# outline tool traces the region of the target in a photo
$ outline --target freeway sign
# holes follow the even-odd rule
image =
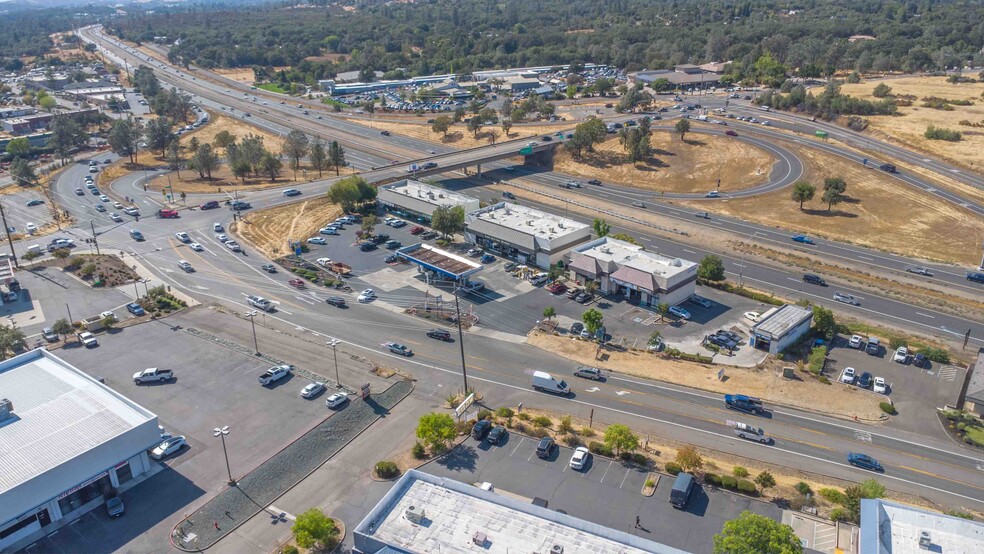
[[[528,146],[523,148],[519,151],[519,154],[524,155],[531,155],[533,152],[533,148]]]

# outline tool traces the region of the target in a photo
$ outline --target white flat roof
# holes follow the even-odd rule
[[[812,317],[812,310],[793,305],[786,304],[773,311],[767,312],[753,328],[753,332],[757,332],[770,335],[775,338],[779,338],[792,329],[796,327],[805,319]]]
[[[0,423],[0,519],[0,523],[34,506],[19,506],[6,493],[36,478],[41,488],[58,489],[45,496],[45,491],[38,491],[42,501],[65,490],[150,446],[157,438],[157,416],[46,351],[37,349],[0,362],[0,395],[13,403],[12,418]],[[113,441],[138,429],[135,437],[137,446],[129,447],[129,441]],[[110,442],[114,443],[105,456],[93,453],[97,448]]]
[[[446,206],[450,207],[478,202],[478,199],[467,195],[451,191],[415,180],[406,179],[389,185],[379,187],[384,190],[436,206]]]
[[[896,554],[920,554],[924,552],[963,553],[977,553],[984,552],[984,524],[879,499],[863,499],[861,515],[861,552],[882,552]],[[924,549],[919,546],[920,535],[924,532],[928,533],[931,544],[937,548]]]
[[[580,222],[524,206],[503,202],[476,212],[477,219],[489,222],[526,234],[542,239],[551,240],[588,227],[588,225]]]
[[[632,535],[455,481],[411,470],[355,530],[400,552],[426,553],[451,552],[525,553],[530,552],[549,553],[554,545],[561,545],[566,553],[600,553],[613,554],[676,553],[681,551]],[[422,508],[424,517],[424,524],[416,524],[405,518],[406,510],[412,506]],[[476,533],[484,533],[487,538],[481,547],[472,541]]]
[[[670,278],[678,274],[686,272],[698,264],[694,262],[678,258],[667,257],[654,252],[645,251],[642,246],[636,245],[620,240],[605,237],[596,242],[574,249],[575,251],[607,264],[613,262],[620,266],[626,266],[650,274],[666,278]]]

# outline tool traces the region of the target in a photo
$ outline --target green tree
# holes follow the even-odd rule
[[[594,145],[603,142],[607,136],[607,127],[603,121],[597,118],[592,118],[587,121],[576,126],[571,138],[564,143],[565,147],[570,150],[575,157],[579,157],[582,151],[594,152]]]
[[[316,138],[313,143],[310,150],[309,160],[313,168],[318,171],[319,178],[321,178],[323,170],[329,168],[329,162],[327,152],[320,138]]]
[[[180,179],[180,170],[184,161],[181,154],[179,142],[177,140],[173,140],[168,146],[165,155],[165,161],[169,170],[176,171],[178,179]]]
[[[176,138],[172,130],[171,122],[165,118],[157,118],[149,121],[145,128],[145,135],[147,146],[150,150],[159,151],[162,157],[166,157],[166,151],[168,147]]]
[[[444,238],[450,238],[455,234],[463,231],[465,227],[465,214],[462,206],[440,206],[433,211],[431,227],[436,231],[440,232]]]
[[[626,153],[630,163],[635,163],[647,159],[651,153],[651,148],[648,133],[639,127],[634,127],[630,128],[623,128],[619,133],[619,139]]]
[[[44,110],[50,113],[57,106],[57,102],[54,97],[47,96],[40,99],[39,102],[39,106]]]
[[[336,172],[336,176],[340,174],[340,168],[346,166],[345,149],[336,141],[332,141],[329,146],[328,153],[328,158],[329,162]]]
[[[135,159],[138,149],[139,140],[143,134],[141,126],[138,122],[127,119],[119,119],[114,121],[110,130],[107,136],[107,141],[113,152],[119,155],[128,157],[131,163],[135,163]]]
[[[613,450],[616,456],[625,451],[631,451],[638,448],[639,442],[638,437],[632,433],[628,426],[621,424],[612,424],[606,430],[604,436],[604,443]]]
[[[228,147],[236,143],[236,136],[231,133],[227,130],[222,130],[214,136],[212,144],[216,147],[227,151]]]
[[[445,138],[453,123],[451,117],[444,115],[434,118],[431,128],[434,133],[441,133]]]
[[[599,218],[595,218],[593,221],[592,226],[595,233],[599,238],[607,236],[611,230],[611,226],[606,220]]]
[[[736,519],[726,522],[721,533],[714,536],[714,554],[800,554],[804,551],[802,544],[790,526],[778,522],[771,518],[745,510]]]
[[[6,360],[8,351],[17,350],[26,347],[26,336],[20,329],[14,326],[7,326],[0,324],[0,357]]]
[[[17,184],[23,186],[34,186],[38,184],[39,180],[32,165],[25,159],[19,157],[15,157],[11,164],[10,171],[10,175]]]
[[[473,116],[467,121],[466,125],[466,129],[474,134],[476,138],[479,131],[481,130],[482,124],[481,120],[477,116]]]
[[[356,185],[359,192],[359,199],[363,202],[370,202],[375,200],[379,190],[374,186],[369,184],[361,177],[356,177]]]
[[[595,308],[590,308],[582,314],[582,320],[588,332],[593,335],[603,323],[603,316],[602,312]]]
[[[52,326],[52,331],[57,334],[63,337],[67,337],[75,330],[69,320],[65,318],[60,319],[56,320]]]
[[[890,95],[892,90],[891,87],[884,83],[880,83],[873,89],[872,95],[877,98],[884,98]]]
[[[262,172],[268,175],[271,181],[275,181],[282,169],[283,165],[279,157],[268,151],[263,154],[259,164],[259,167]]]
[[[250,133],[240,141],[236,151],[236,159],[241,159],[246,161],[254,174],[258,174],[260,169],[259,164],[266,150],[263,143],[263,137]]]
[[[200,144],[198,149],[191,158],[189,163],[197,170],[202,178],[212,179],[211,172],[217,168],[220,161],[219,157],[210,144]]]
[[[543,311],[543,317],[548,320],[553,318],[556,314],[556,309],[552,306],[547,306]]]
[[[674,126],[675,132],[679,133],[681,141],[684,140],[685,134],[691,130],[691,127],[689,119],[679,119]]]
[[[370,214],[363,217],[360,225],[362,232],[363,230],[364,235],[369,236],[373,235],[374,228],[378,223],[378,218],[375,214]]]
[[[685,471],[690,472],[698,470],[702,468],[704,464],[702,456],[697,448],[692,445],[685,445],[678,450],[675,460],[678,465]]]
[[[725,280],[725,271],[722,259],[715,255],[707,255],[699,263],[697,274],[700,279],[713,282],[719,282]]]
[[[819,305],[814,305],[812,309],[813,311],[813,323],[817,333],[827,338],[832,338],[836,330],[836,322],[832,311]]]
[[[298,545],[308,550],[318,544],[322,545],[326,545],[330,542],[337,531],[336,525],[332,519],[328,517],[319,509],[313,508],[298,515],[291,529],[295,536]]]
[[[660,331],[653,331],[649,337],[647,343],[647,347],[655,347],[662,343],[662,337]]]
[[[843,179],[838,177],[828,178],[824,180],[824,192],[822,198],[823,201],[828,203],[828,211],[830,211],[833,204],[841,203],[844,199],[844,192],[846,191],[847,185]]]
[[[508,137],[510,131],[513,125],[512,121],[508,119],[503,119],[501,122],[501,127],[505,135]]]
[[[29,139],[26,137],[19,137],[10,140],[6,147],[6,152],[12,156],[17,157],[22,157],[28,154],[32,148]]]
[[[296,171],[299,169],[301,160],[307,155],[310,149],[308,137],[302,132],[298,130],[291,130],[286,137],[282,146],[282,153],[288,157],[289,164],[293,172],[294,181],[296,179]]]
[[[68,158],[69,154],[86,143],[88,139],[88,135],[74,117],[63,115],[53,118],[50,125],[51,137],[48,143],[52,148],[59,159],[64,160]]]
[[[435,449],[443,449],[449,441],[453,440],[456,435],[455,423],[453,419],[449,414],[443,413],[429,413],[424,415],[419,419],[416,431],[416,436],[426,444]]]
[[[598,92],[602,96],[606,96],[614,87],[614,82],[610,79],[602,77],[595,81],[593,86],[594,90]]]
[[[248,162],[242,159],[236,159],[232,164],[231,170],[234,176],[242,180],[244,185],[246,181],[246,177],[251,173],[251,168]]]
[[[328,189],[328,198],[333,202],[341,205],[342,209],[347,212],[352,210],[360,198],[360,194],[357,183],[358,177],[347,177],[336,182]]]
[[[769,471],[763,471],[758,474],[754,480],[763,490],[777,486],[776,485],[776,481]]]
[[[807,181],[797,181],[793,186],[791,195],[793,200],[800,202],[800,210],[802,211],[804,202],[807,201],[812,200],[816,191],[816,187]]]
[[[755,79],[762,84],[771,87],[777,87],[785,81],[787,68],[768,53],[760,56],[756,61],[753,68]]]

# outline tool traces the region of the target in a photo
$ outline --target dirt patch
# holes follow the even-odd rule
[[[132,283],[139,278],[138,274],[121,259],[114,255],[84,254],[78,254],[63,259],[46,261],[45,264],[50,266],[59,267],[95,287],[106,287],[110,288]]]
[[[216,68],[209,70],[213,73],[234,81],[237,81],[247,83],[253,83],[255,78],[254,71],[250,68]],[[289,70],[290,66],[274,67],[274,71]]]
[[[767,180],[775,159],[767,152],[744,142],[721,136],[693,134],[685,141],[681,141],[678,134],[655,130],[650,139],[654,154],[644,163],[630,164],[619,139],[614,136],[596,147],[594,153],[586,153],[578,160],[562,149],[554,157],[554,170],[587,179],[598,178],[617,184],[641,188],[653,191],[678,193],[703,192],[714,189],[719,178],[725,190],[740,190],[764,184]]]
[[[301,202],[275,207],[246,214],[243,223],[237,225],[236,231],[243,239],[248,241],[269,257],[278,257],[287,252],[288,240],[298,240],[316,236],[319,229],[342,214],[341,207],[323,196]]]
[[[528,336],[528,344],[575,361],[580,364],[595,366],[625,374],[657,380],[724,394],[739,390],[744,394],[761,398],[768,403],[792,406],[842,417],[855,417],[868,421],[879,421],[883,415],[876,395],[844,387],[823,384],[811,378],[784,379],[776,371],[727,367],[725,371],[726,381],[718,380],[721,367],[663,358],[653,354],[636,351],[604,351],[608,359],[598,360],[597,343],[534,332]]]
[[[984,122],[984,99],[980,96],[984,90],[984,83],[956,84],[948,83],[945,77],[926,77],[922,76],[872,81],[842,85],[842,93],[862,98],[874,99],[872,92],[877,85],[883,83],[891,87],[893,96],[912,95],[916,97],[912,106],[898,108],[899,116],[869,116],[870,125],[867,132],[905,146],[935,155],[957,165],[980,171],[980,152],[984,150],[984,129],[959,125],[961,119],[980,124]],[[956,130],[964,133],[961,142],[951,142],[925,139],[924,133],[929,125]],[[922,98],[934,97],[975,102],[970,106],[954,106],[951,112],[924,107]]]
[[[304,61],[317,62],[327,61],[336,62],[343,62],[349,59],[347,54],[329,53],[316,56],[309,56],[303,59]]]
[[[373,128],[438,144],[448,145],[463,148],[485,146],[490,145],[493,131],[496,135],[496,142],[526,138],[537,138],[543,135],[552,135],[559,130],[570,129],[571,123],[552,125],[513,125],[507,137],[500,125],[487,125],[477,135],[468,131],[463,123],[454,124],[445,136],[439,133],[434,133],[431,129],[431,125],[424,122],[418,123],[405,123],[386,120],[363,118],[345,118],[350,121]],[[429,114],[429,119],[437,116],[433,114]]]

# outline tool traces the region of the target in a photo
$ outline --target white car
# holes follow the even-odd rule
[[[229,241],[229,239],[227,235],[223,234],[216,234],[216,239],[222,243],[225,243]]]
[[[756,323],[760,320],[761,316],[761,312],[752,311],[743,313],[743,317],[754,323]]]
[[[885,379],[881,377],[875,377],[874,381],[873,390],[875,393],[886,394],[887,389],[887,385]]]
[[[323,267],[327,267],[332,262],[331,258],[325,257],[321,257],[323,258],[318,258],[316,261],[317,264],[322,266]]]
[[[194,270],[192,266],[188,261],[184,260],[179,260],[177,263],[178,267],[186,272],[193,272]]]
[[[841,382],[849,384],[853,384],[857,377],[855,368],[851,367],[846,367],[841,378]]]
[[[36,224],[32,223],[27,223],[26,228],[27,232],[32,234],[36,232],[37,228]]]
[[[313,238],[309,238],[307,242],[320,245],[326,245],[327,241],[323,238],[319,237],[311,237]]]
[[[588,448],[582,446],[576,448],[570,460],[570,466],[572,469],[579,470],[583,469],[590,457],[590,452]]]
[[[214,223],[213,226],[213,232],[218,233],[220,233],[224,231],[224,230],[223,226],[219,223]]]
[[[109,216],[112,220],[116,222],[120,222],[122,221],[122,217],[117,213],[113,212],[109,214]]]
[[[908,351],[906,346],[900,346],[895,352],[893,357],[893,361],[904,364],[908,362]]]
[[[678,306],[671,306],[668,310],[670,314],[685,320],[689,320],[691,316],[690,312],[685,309]]]
[[[151,457],[157,460],[161,460],[161,459],[177,452],[187,445],[186,440],[184,436],[177,436],[166,439],[151,451]]]
[[[119,209],[123,209],[124,207],[122,204],[117,201],[114,201],[113,204],[114,208]]]
[[[855,306],[860,306],[860,302],[857,298],[849,294],[838,292],[834,292],[833,299],[840,302]]]
[[[117,321],[117,319],[115,315],[112,311],[105,311],[100,314],[100,319],[105,319],[109,318],[113,321]]]
[[[335,393],[329,396],[325,401],[326,406],[333,409],[338,407],[345,403],[348,399],[348,396],[344,393]]]
[[[110,202],[110,198],[106,195],[100,195],[99,197],[100,201],[105,202]]]
[[[190,236],[185,232],[179,232],[175,234],[175,235],[178,240],[183,243],[190,243],[191,241]]]
[[[236,252],[241,252],[241,248],[239,244],[232,240],[229,240],[226,244],[226,245],[231,251]]]
[[[863,340],[861,336],[857,335],[852,335],[849,341],[849,346],[856,349],[861,348],[862,342]]]
[[[99,346],[96,337],[90,332],[83,332],[78,335],[79,340],[86,348],[90,348]]]
[[[707,198],[719,198],[721,194],[717,191],[710,191],[704,196]]]
[[[192,242],[189,246],[191,250],[198,252],[204,251],[204,247],[200,244],[196,242]]]
[[[139,215],[139,211],[137,207],[130,206],[123,209],[123,212],[131,216],[135,216]]]
[[[375,293],[373,289],[365,289],[358,297],[358,302],[366,303],[370,301],[376,297]]]
[[[301,390],[300,395],[302,398],[309,399],[315,397],[325,389],[324,383],[320,382],[314,382],[307,385]]]

